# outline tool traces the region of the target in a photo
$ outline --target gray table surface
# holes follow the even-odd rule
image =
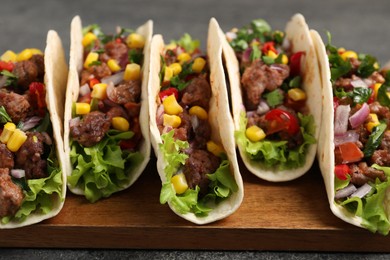
[[[96,0],[78,1],[56,0],[33,1],[23,0],[16,1],[2,0],[0,6],[0,54],[8,49],[19,51],[27,47],[44,48],[47,31],[53,29],[57,31],[62,39],[67,55],[69,51],[69,31],[71,19],[76,15],[80,15],[84,24],[98,23],[106,31],[111,31],[118,25],[126,27],[136,27],[151,18],[154,22],[154,33],[162,34],[166,40],[175,39],[187,32],[205,44],[209,19],[214,16],[224,30],[245,25],[252,19],[265,18],[273,28],[283,30],[286,23],[292,15],[299,12],[304,15],[310,28],[317,30],[325,38],[326,31],[332,32],[333,44],[376,56],[383,65],[390,59],[390,52],[388,48],[390,41],[390,1],[382,0],[349,0],[345,1],[335,0],[320,1],[244,0],[227,0],[223,1],[209,0],[178,0],[156,1],[146,0],[126,1],[114,0],[100,1]],[[390,256],[385,254],[373,254],[297,252],[218,251],[132,250],[46,249],[0,249],[0,259],[50,259],[54,258],[69,259],[142,259],[146,258],[159,259],[286,259],[348,259],[352,258],[371,259],[388,259]]]

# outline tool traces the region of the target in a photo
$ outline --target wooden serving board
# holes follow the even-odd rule
[[[249,173],[240,161],[241,172],[243,176],[245,191],[244,201],[239,209],[234,214],[223,220],[208,225],[200,226],[190,223],[173,213],[168,206],[159,204],[159,195],[161,183],[155,167],[156,159],[152,158],[146,170],[131,188],[91,205],[85,198],[68,193],[63,210],[56,217],[34,225],[17,229],[0,230],[0,247],[69,248],[118,248],[159,249],[250,250],[317,251],[372,252],[390,252],[390,236],[379,235],[343,222],[331,213],[321,175],[316,162],[306,175],[294,181],[283,183],[272,183],[261,180]]]

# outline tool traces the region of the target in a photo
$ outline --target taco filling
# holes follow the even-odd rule
[[[103,197],[107,197],[117,191],[122,190],[133,168],[141,163],[143,157],[138,150],[143,137],[141,131],[139,118],[141,103],[140,97],[141,93],[143,57],[143,50],[145,43],[145,38],[139,34],[120,27],[115,35],[105,35],[97,25],[92,25],[84,28],[82,42],[83,48],[83,68],[80,74],[80,86],[78,100],[72,104],[72,118],[69,123],[70,128],[71,148],[70,156],[73,169],[72,174],[67,178],[71,187],[77,187],[84,190],[86,198],[93,202]]]
[[[41,51],[37,49],[26,49],[17,54],[10,50],[5,52],[0,58],[0,164],[0,219],[3,224],[13,221],[22,222],[32,213],[43,214],[50,212],[53,206],[53,196],[62,199],[62,172],[57,159],[55,149],[55,141],[52,137],[52,127],[46,103],[46,87],[44,83],[45,68],[44,63],[44,57]]]
[[[205,216],[218,203],[227,198],[238,189],[237,185],[229,169],[229,162],[221,145],[212,139],[212,131],[209,121],[214,119],[208,116],[212,92],[209,80],[210,74],[207,57],[199,50],[199,42],[191,39],[186,33],[180,40],[167,45],[161,58],[161,65],[160,78],[161,88],[157,98],[158,104],[156,118],[157,124],[162,140],[160,147],[167,165],[164,169],[166,180],[162,187],[160,198],[162,204],[169,202],[181,214],[191,212],[199,216]]]
[[[380,72],[377,60],[373,56],[358,53],[331,45],[329,35],[329,42],[326,47],[329,60],[333,93],[334,121],[334,149],[335,166],[334,170],[335,178],[335,203],[343,206],[350,211],[363,219],[362,225],[373,231],[378,231],[384,234],[389,233],[390,223],[383,203],[386,191],[390,184],[390,145],[390,133],[389,129],[390,123],[390,100],[388,96],[389,79],[384,72]]]
[[[306,52],[292,52],[292,44],[281,31],[274,30],[263,20],[259,19],[252,21],[250,25],[239,29],[234,29],[226,33],[226,38],[233,49],[239,62],[241,79],[241,90],[246,113],[241,113],[240,127],[236,134],[236,139],[239,146],[243,148],[252,160],[260,162],[266,167],[282,170],[298,168],[304,165],[309,145],[315,143],[314,131],[315,132],[314,120],[306,104],[307,96],[302,87],[302,78],[301,61],[305,58]]]

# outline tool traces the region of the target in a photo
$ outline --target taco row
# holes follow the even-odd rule
[[[153,24],[151,20],[135,30],[120,27],[112,34],[107,34],[96,24],[83,27],[78,15],[71,21],[71,38],[68,69],[60,39],[54,31],[48,31],[46,51],[27,49],[17,54],[9,50],[1,56],[0,101],[0,228],[13,228],[36,223],[58,214],[63,205],[67,188],[74,194],[82,195],[92,203],[132,186],[148,164],[152,147],[157,158],[157,170],[161,180],[160,204],[167,203],[174,213],[193,223],[206,224],[229,216],[239,208],[245,195],[236,153],[236,146],[246,168],[259,178],[273,182],[291,181],[307,173],[317,155],[332,212],[346,222],[384,234],[390,229],[387,195],[390,158],[388,145],[390,117],[390,100],[387,91],[389,77],[372,56],[332,46],[330,34],[326,46],[317,32],[309,29],[302,15],[296,14],[287,23],[284,31],[273,30],[266,21],[259,19],[242,28],[223,32],[213,17],[209,24],[206,51],[202,51],[199,42],[186,33],[182,38],[165,43],[162,35],[153,35]]]

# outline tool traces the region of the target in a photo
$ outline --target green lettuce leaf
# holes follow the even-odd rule
[[[85,197],[91,202],[95,202],[104,197],[108,197],[114,193],[123,189],[131,173],[143,160],[143,156],[138,152],[134,152],[122,151],[119,145],[119,140],[130,139],[133,135],[132,131],[122,132],[114,130],[110,130],[102,140],[97,144],[91,147],[84,147],[76,142],[72,142],[70,155],[73,168],[72,174],[68,178],[68,182],[71,187],[78,187],[85,191]]]

